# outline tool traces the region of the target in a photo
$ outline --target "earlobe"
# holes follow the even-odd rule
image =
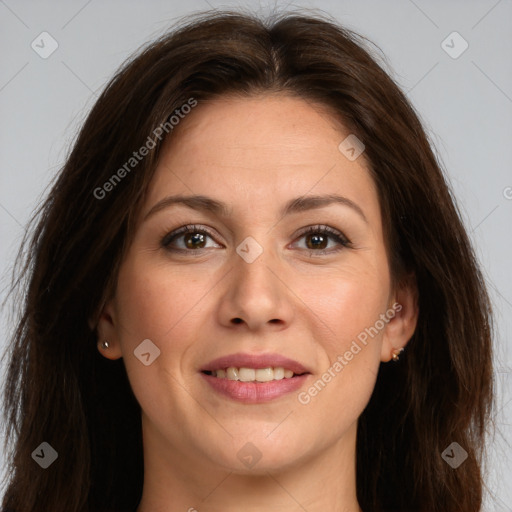
[[[110,301],[104,305],[104,306],[100,314],[96,328],[98,338],[97,347],[100,353],[105,357],[109,359],[114,360],[121,358],[122,355],[114,312],[114,309]]]
[[[99,351],[102,355],[108,359],[116,360],[123,356],[120,353],[120,346],[111,346],[111,343],[107,340],[102,341],[98,340],[97,345]]]
[[[381,361],[386,362],[392,360],[397,361],[414,333],[417,323],[419,311],[417,286],[415,276],[411,274],[397,289],[395,293],[391,308],[395,313],[390,319],[384,331],[381,357]]]

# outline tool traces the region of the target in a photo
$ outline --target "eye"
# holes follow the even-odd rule
[[[213,240],[212,234],[203,227],[201,227],[194,225],[186,225],[166,235],[161,242],[162,247],[163,247],[170,251],[190,251],[206,249],[213,247],[220,247],[220,245],[215,243],[208,245],[208,239]]]
[[[299,240],[304,239],[305,246],[299,248],[309,251],[310,253],[321,254],[325,254],[339,251],[344,247],[351,247],[351,242],[339,231],[327,226],[316,225],[318,226],[310,226],[300,234]]]
[[[179,252],[187,252],[200,251],[204,249],[223,247],[214,241],[214,237],[206,228],[195,225],[187,225],[171,232],[164,236],[161,242],[161,246],[170,251]],[[351,247],[351,242],[339,231],[327,226],[318,225],[316,226],[310,226],[303,231],[297,240],[304,239],[305,245],[301,247],[298,242],[293,243],[301,249],[320,255],[339,251],[344,247]],[[209,244],[208,240],[212,240]]]

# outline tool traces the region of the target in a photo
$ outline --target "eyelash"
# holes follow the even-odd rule
[[[326,225],[314,225],[308,227],[301,231],[296,240],[300,240],[308,235],[314,234],[327,236],[335,241],[339,247],[327,249],[302,249],[312,256],[321,256],[336,253],[346,248],[352,247],[351,242],[339,231]]]
[[[343,248],[348,248],[352,247],[352,243],[339,231],[324,225],[316,225],[308,227],[299,234],[297,240],[311,234],[327,235],[341,246],[335,249],[324,249],[320,250],[312,249],[303,249],[312,255],[321,255],[334,253],[339,251]],[[207,229],[201,226],[195,225],[186,225],[165,235],[161,241],[161,246],[171,252],[191,253],[200,251],[203,249],[178,249],[170,247],[171,243],[181,236],[189,234],[203,234],[215,240],[215,236]]]

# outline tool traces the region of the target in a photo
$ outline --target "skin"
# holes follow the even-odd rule
[[[418,313],[413,284],[393,288],[384,241],[377,191],[363,156],[350,162],[337,147],[348,134],[322,107],[290,96],[263,95],[246,98],[227,97],[199,104],[179,125],[165,146],[138,221],[134,239],[121,266],[116,293],[103,309],[98,327],[99,341],[109,340],[109,349],[98,348],[107,359],[123,358],[131,385],[142,409],[145,472],[143,496],[137,512],[211,511],[249,511],[361,511],[356,497],[355,452],[357,420],[372,395],[380,361],[390,361],[393,351],[406,345],[414,331]],[[361,332],[370,327],[397,301],[403,307],[353,358],[308,404],[300,404],[295,391],[265,404],[244,404],[216,394],[198,373],[202,365],[218,357],[238,352],[261,353],[275,352],[303,363],[311,372],[301,391],[307,390],[346,351]],[[145,217],[161,199],[175,194],[208,196],[227,204],[227,216],[174,204]],[[358,204],[366,220],[348,206],[336,203],[283,216],[279,212],[287,201],[303,196],[338,194]],[[161,246],[165,235],[189,223],[211,230],[202,249],[186,248],[186,235],[173,241],[180,253]],[[326,225],[342,232],[352,244],[345,248],[328,235],[326,245],[311,247],[311,235],[302,236],[301,229],[311,225]],[[253,263],[247,263],[235,250],[248,235],[255,239],[264,251]],[[132,352],[147,338],[161,350],[160,356],[146,367]],[[250,469],[236,455],[248,441],[257,448],[262,458]]]

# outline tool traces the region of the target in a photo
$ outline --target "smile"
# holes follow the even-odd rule
[[[226,379],[234,381],[249,382],[267,382],[275,380],[279,380],[292,378],[295,374],[292,370],[281,367],[254,368],[240,367],[227,367],[229,368],[214,370],[206,373],[217,378]]]
[[[218,358],[199,367],[199,373],[215,394],[246,404],[255,404],[267,402],[274,400],[296,391],[304,385],[308,377],[312,375],[310,369],[297,361],[276,353],[255,354],[245,353],[236,353]]]

